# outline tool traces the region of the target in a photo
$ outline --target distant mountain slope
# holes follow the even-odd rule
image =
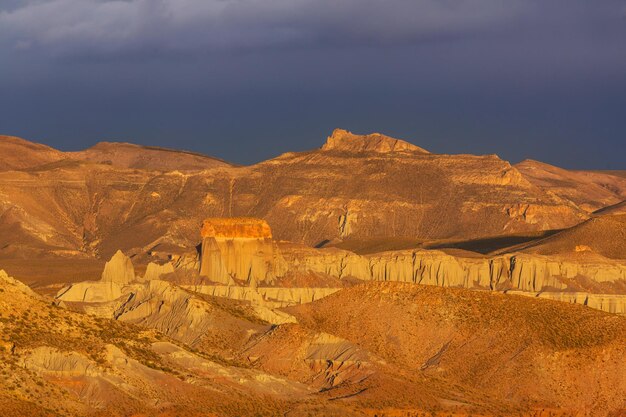
[[[268,220],[276,238],[313,245],[332,239],[406,238],[427,240],[440,239],[473,239],[569,227],[586,219],[588,214],[559,197],[545,192],[525,179],[513,166],[494,155],[435,155],[391,142],[379,135],[356,135],[337,132],[327,140],[333,146],[307,152],[286,154],[252,166],[236,167],[185,153],[120,144],[106,144],[72,155],[101,162],[111,160],[111,164],[66,160],[19,172],[0,172],[0,237],[0,257],[12,257],[33,248],[69,254],[76,251],[108,257],[118,249],[144,254],[160,246],[192,248],[199,240],[199,224],[208,217],[254,216]],[[161,168],[204,166],[205,162],[208,170],[156,172]]]
[[[626,177],[614,171],[592,171],[568,170],[533,160],[526,160],[513,166],[532,183],[548,192],[570,201],[588,212],[592,212],[607,206],[615,204],[626,199]]]
[[[379,146],[380,136],[334,133],[320,150],[300,153],[289,153],[250,167],[252,174],[245,178],[234,178],[233,213],[245,213],[250,209],[255,216],[265,217],[279,237],[312,245],[336,238],[366,239],[375,238],[467,239],[529,231],[556,229],[573,225],[585,219],[587,214],[581,210],[531,184],[511,165],[494,155],[446,155],[430,154],[422,150],[397,150],[392,146],[386,146],[383,152]],[[370,141],[377,151],[358,144],[356,152],[353,145]]]
[[[59,165],[45,166],[63,161],[81,161],[109,165],[121,168],[139,169],[161,171],[192,171],[231,166],[229,163],[216,158],[197,153],[150,146],[144,146],[120,142],[101,142],[85,150],[73,152],[63,152],[42,144],[31,142],[17,137],[0,135],[0,171],[14,170],[55,168]]]
[[[65,153],[69,158],[105,164],[125,168],[165,171],[187,171],[208,169],[223,166],[230,166],[227,162],[201,154],[156,147],[143,146],[127,143],[101,142],[83,151]]]
[[[40,165],[58,161],[64,158],[62,152],[47,146],[27,141],[23,139],[11,136],[6,136],[0,135],[0,171],[32,168]]]

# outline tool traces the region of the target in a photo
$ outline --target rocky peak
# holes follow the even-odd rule
[[[405,141],[397,139],[378,133],[373,133],[365,135],[357,135],[343,129],[335,129],[321,149],[325,151],[332,150],[339,150],[351,152],[376,152],[380,153],[403,152],[408,152],[429,153],[428,151]]]
[[[131,259],[122,252],[119,249],[105,265],[101,280],[109,282],[115,282],[124,285],[129,283],[135,280],[135,271]]]

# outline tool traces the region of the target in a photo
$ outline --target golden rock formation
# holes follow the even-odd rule
[[[374,133],[366,135],[357,135],[343,129],[335,129],[332,133],[332,135],[327,138],[327,142],[323,145],[322,150],[326,151],[333,150],[337,150],[353,152],[373,152],[382,153],[407,151],[412,152],[417,152],[427,154],[429,152],[422,148],[402,140],[397,139],[378,133]]]
[[[332,248],[318,250],[301,247],[283,246],[280,259],[285,263],[282,268],[294,272],[314,272],[342,279],[350,277],[365,281],[391,281],[440,286],[501,291],[513,289],[535,294],[541,292],[545,294],[576,290],[571,285],[579,280],[592,283],[599,289],[610,289],[626,281],[626,267],[618,260],[593,258],[589,260],[549,257],[536,254],[517,253],[485,257],[454,256],[438,250],[401,250],[361,255],[348,251]],[[610,301],[596,302],[597,297],[572,297],[554,295],[554,299],[583,304],[609,312],[621,312],[626,306],[626,297],[610,297]]]
[[[224,284],[231,284],[237,281],[253,285],[259,282],[273,282],[275,274],[274,246],[270,227],[265,220],[250,218],[205,219],[201,232],[202,242],[200,265],[200,275],[208,277],[212,281]]]
[[[262,219],[246,217],[237,217],[233,218],[214,218],[204,219],[201,231],[201,238],[232,239],[237,238],[266,239],[271,239],[272,235],[270,227],[266,221]]]
[[[351,276],[363,280],[412,282],[431,285],[490,289],[515,288],[527,291],[540,291],[550,288],[566,288],[565,280],[580,277],[586,277],[597,283],[613,283],[626,279],[626,266],[617,261],[604,258],[603,262],[552,258],[540,255],[520,253],[501,255],[490,257],[472,257],[454,256],[438,250],[415,250],[393,251],[362,255],[333,248],[321,250],[301,250],[292,253],[285,251],[283,255],[289,267],[297,270],[318,272],[341,278]]]
[[[106,264],[99,281],[86,281],[70,284],[61,289],[58,293],[56,297],[59,301],[68,302],[108,302],[120,298],[123,294],[123,287],[127,286],[136,281],[135,271],[131,259],[118,250]]]

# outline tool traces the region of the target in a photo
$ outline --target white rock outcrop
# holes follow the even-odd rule
[[[105,282],[114,282],[124,286],[136,280],[134,267],[130,258],[118,250],[113,256],[105,265],[101,280]]]
[[[146,272],[145,273],[143,279],[148,281],[152,280],[156,280],[160,279],[162,275],[166,275],[174,272],[174,266],[169,262],[161,265],[156,263],[150,262],[147,266]]]

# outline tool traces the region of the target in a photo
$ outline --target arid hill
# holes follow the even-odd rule
[[[57,161],[63,159],[63,153],[48,146],[27,141],[18,137],[0,135],[0,171],[26,169]]]
[[[388,367],[396,370],[398,379],[408,375],[418,375],[423,380],[415,383],[438,388],[440,404],[456,404],[458,410],[471,409],[480,403],[491,412],[510,415],[541,409],[577,414],[602,415],[624,412],[626,383],[624,363],[621,358],[626,351],[626,322],[624,317],[610,316],[577,306],[554,302],[517,297],[397,283],[374,283],[345,289],[316,302],[288,308],[288,312],[296,316],[300,325],[318,332],[327,332],[351,342],[380,360]],[[377,395],[395,396],[395,404],[410,404],[416,397],[397,398],[408,390],[381,389],[374,377],[359,385],[360,393],[352,401],[366,404],[384,400]],[[417,398],[433,393],[425,388]],[[455,387],[452,392],[444,387]],[[485,412],[474,409],[479,415]],[[601,381],[613,381],[606,385]]]
[[[212,341],[210,337],[193,349],[187,344],[172,339],[153,329],[79,313],[55,306],[0,270],[0,405],[2,415],[19,417],[24,416],[160,415],[199,416],[277,415],[290,408],[287,403],[300,400],[311,392],[306,386],[258,371],[247,365],[234,366],[234,361],[208,355],[210,350],[224,356],[228,354],[224,347],[227,339],[223,330],[235,324],[234,334],[245,333],[249,328],[260,329],[267,327],[241,318],[247,308],[223,302],[197,299],[195,306],[202,307],[222,331]]]
[[[29,300],[41,298],[20,283],[6,278],[9,301],[20,304],[13,311],[29,308],[29,319],[39,319],[38,309],[55,310],[61,317],[70,316],[79,333],[49,335],[53,321],[35,320],[27,329],[38,333],[38,338],[10,334],[9,354],[43,380],[41,387],[58,387],[75,402],[73,406],[85,413],[95,410],[162,412],[174,404],[181,416],[201,408],[225,416],[262,414],[351,416],[398,415],[402,416],[453,415],[460,416],[537,415],[548,410],[551,415],[620,415],[626,406],[623,356],[626,352],[626,317],[599,312],[583,306],[518,296],[403,283],[371,282],[337,290],[316,301],[273,311],[269,302],[238,301],[208,296],[157,278],[147,281],[135,276],[129,259],[119,253],[114,256],[99,281],[79,283],[59,291],[58,308]],[[163,382],[178,392],[175,404],[166,401],[125,403],[126,396],[147,390],[153,399],[170,398],[168,389],[152,387]],[[134,382],[109,391],[67,389],[68,378],[89,386],[125,380],[135,374]],[[195,400],[208,390],[229,392],[229,396],[211,395]],[[95,356],[103,349],[105,357],[92,364],[85,350]],[[8,388],[6,397],[12,400],[18,395]],[[69,363],[80,363],[81,371],[75,372]],[[65,338],[71,341],[62,347],[54,344]],[[86,338],[88,343],[76,345],[76,339]],[[29,296],[15,295],[16,289]],[[54,402],[61,395],[51,393]],[[69,313],[66,309],[90,314]],[[237,379],[239,388],[230,386]]]
[[[595,213],[601,215],[613,215],[626,214],[626,200],[625,200],[616,204],[609,206],[606,207],[596,211]]]
[[[410,417],[443,416],[614,417],[626,414],[626,216],[620,212],[624,199],[623,178],[613,173],[569,171],[529,161],[513,166],[494,155],[439,155],[383,134],[358,135],[337,128],[320,149],[286,154],[249,166],[236,166],[202,155],[126,144],[103,143],[84,151],[66,153],[14,138],[0,138],[0,151],[8,154],[0,172],[0,267],[33,287],[0,273],[0,414],[56,416],[124,415],[147,416],[327,416]]]
[[[532,183],[548,192],[570,201],[582,209],[591,212],[620,202],[626,199],[626,177],[616,172],[588,171],[576,171],[568,170],[533,160],[526,160],[514,166],[522,175]]]
[[[517,249],[530,253],[535,253],[545,255],[563,255],[572,257],[577,254],[592,253],[599,254],[605,257],[626,261],[626,214],[620,214],[612,215],[608,214],[594,217],[578,225],[542,239],[523,245]]]
[[[201,170],[231,165],[219,159],[196,153],[149,146],[143,146],[127,143],[100,142],[92,147],[82,151],[74,152],[66,152],[66,156],[73,159],[111,165],[116,167],[160,171],[186,171]]]
[[[51,253],[60,255],[108,257],[118,249],[140,252],[191,248],[199,242],[198,226],[205,217],[255,216],[268,220],[276,238],[313,245],[333,239],[410,238],[423,240],[444,239],[473,239],[568,227],[585,220],[589,213],[529,182],[511,165],[495,156],[436,155],[380,135],[360,136],[337,130],[322,150],[287,154],[249,167],[233,167],[207,159],[207,170],[155,172],[161,154],[170,152],[129,145],[115,145],[110,157],[102,153],[109,145],[86,151],[73,155],[101,163],[76,160],[57,162],[26,171],[0,173],[0,233],[14,237],[0,246],[0,257],[13,257],[20,253]],[[173,153],[177,157],[187,158],[187,154]]]

